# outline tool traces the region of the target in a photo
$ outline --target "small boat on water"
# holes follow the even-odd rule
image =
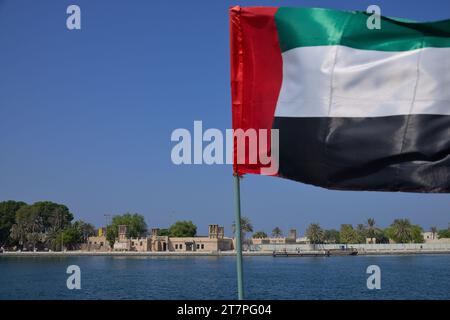
[[[294,251],[273,251],[273,257],[304,257],[331,256],[356,256],[359,252],[355,249],[329,249],[331,250],[309,251],[300,251],[302,250]]]
[[[327,250],[328,254],[331,255],[339,255],[348,256],[346,255],[354,256],[358,254],[358,251],[355,249],[330,249],[332,250]]]

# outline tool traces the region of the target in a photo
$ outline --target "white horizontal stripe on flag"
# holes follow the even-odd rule
[[[450,48],[428,48],[399,52],[363,50],[336,45],[334,46],[316,46],[295,48],[283,53],[283,79],[275,114],[279,117],[375,117],[414,114],[427,114],[450,115]]]

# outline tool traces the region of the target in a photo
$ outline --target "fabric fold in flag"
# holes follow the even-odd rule
[[[450,20],[420,23],[401,19],[381,17],[381,29],[370,30],[365,26],[369,15],[363,12],[311,8],[235,7],[230,10],[231,49],[232,112],[234,129],[279,129],[279,162],[277,176],[331,189],[418,192],[450,192]],[[249,173],[260,174],[264,164],[237,163],[235,151],[234,171],[239,175]],[[257,152],[270,152],[270,146]]]

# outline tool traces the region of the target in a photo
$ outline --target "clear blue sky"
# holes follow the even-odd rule
[[[67,204],[77,219],[84,219],[99,226],[104,223],[104,213],[116,214],[128,211],[144,214],[149,226],[166,226],[179,219],[190,219],[199,226],[199,233],[205,234],[209,223],[221,223],[229,235],[234,215],[231,166],[174,166],[170,158],[171,147],[170,134],[176,127],[192,128],[194,120],[202,120],[205,127],[224,129],[231,126],[229,75],[229,42],[228,7],[232,5],[271,5],[308,6],[363,10],[370,4],[380,4],[383,15],[402,17],[422,21],[450,18],[450,4],[449,0],[435,1],[242,1],[207,0],[203,1],[48,0],[42,1],[0,0],[0,201],[10,199],[21,200],[31,203],[42,199]],[[293,226],[303,233],[308,223],[318,222],[324,227],[338,227],[342,223],[361,223],[373,216],[380,226],[387,226],[395,217],[406,217],[428,229],[433,224],[445,229],[450,221],[450,195],[331,191],[277,178],[249,175],[242,182],[242,213],[252,219],[255,229],[270,232],[275,225],[285,230]],[[82,12],[82,31],[66,30],[66,9],[69,4],[79,4]]]

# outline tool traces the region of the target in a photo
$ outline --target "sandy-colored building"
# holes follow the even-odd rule
[[[169,251],[181,252],[190,251],[208,252],[213,251],[224,251],[233,250],[233,239],[231,238],[224,237],[224,228],[218,225],[209,225],[209,232],[208,236],[182,237],[166,237],[167,241],[158,237],[152,236],[156,239],[152,241],[158,242],[163,241],[162,245],[152,245],[153,251],[164,251],[164,242],[166,245],[166,250]]]
[[[113,247],[113,251],[127,251],[146,252],[150,251],[159,252],[171,251],[176,252],[197,251],[201,252],[224,251],[233,250],[233,239],[224,236],[224,228],[218,225],[209,225],[209,231],[208,236],[182,237],[177,237],[159,236],[159,228],[152,228],[150,236],[139,238],[127,238],[127,226],[121,224],[118,231],[118,237]],[[110,251],[111,249],[103,231],[102,236],[90,237],[84,249],[90,251]]]
[[[151,251],[151,239],[147,237],[145,238],[131,238],[130,241],[130,247],[131,247],[133,251],[142,252]]]
[[[168,236],[160,236],[159,233],[160,229],[158,228],[153,228],[151,232],[151,236],[150,251],[162,252],[167,251],[168,251],[170,241]]]
[[[93,236],[88,238],[88,242],[87,244],[91,250],[100,250],[105,249],[110,247],[108,242],[105,236]]]
[[[88,237],[87,243],[83,244],[81,247],[82,250],[91,251],[110,251],[111,249],[110,245],[106,238],[106,233],[104,232],[104,228],[100,228],[97,232],[97,235],[95,236]]]
[[[131,241],[127,236],[128,227],[125,225],[119,225],[118,228],[118,237],[113,246],[113,250],[116,251],[132,251],[131,242]]]
[[[424,242],[427,243],[450,243],[450,238],[443,238],[439,239],[437,233],[429,232],[424,232],[422,233],[424,240]]]

